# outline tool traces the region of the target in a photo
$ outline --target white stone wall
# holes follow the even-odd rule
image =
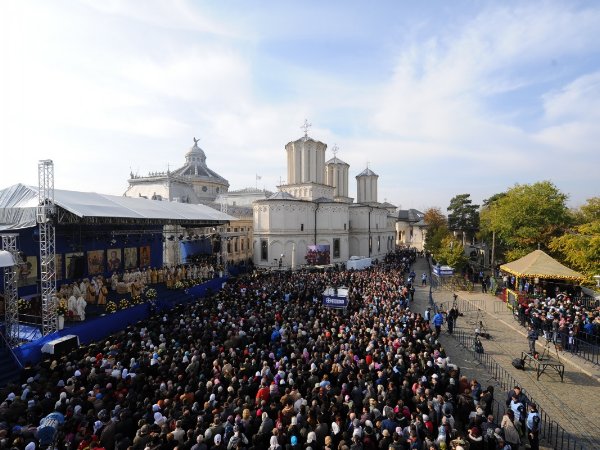
[[[325,168],[325,152],[327,147],[324,143],[310,139],[301,138],[286,145],[288,175],[287,184],[314,183],[324,184]]]
[[[326,171],[326,184],[334,187],[334,197],[348,197],[348,188],[349,182],[348,178],[349,174],[349,166],[344,164],[336,164],[327,164]]]
[[[350,246],[349,251],[349,256],[363,256],[370,257],[374,259],[382,259],[394,246],[394,228],[390,226],[387,209],[375,206],[361,205],[357,205],[349,208],[349,218],[351,225],[349,239]],[[369,236],[371,241],[371,249],[369,252]],[[369,214],[370,216],[370,230],[369,227]]]
[[[377,188],[378,176],[376,175],[363,175],[357,177],[357,203],[373,203],[377,202],[378,192]]]
[[[422,251],[425,243],[427,231],[426,227],[416,226],[408,222],[400,221],[395,223],[396,241],[397,245],[403,245],[416,248],[417,250]]]
[[[330,186],[311,183],[304,183],[306,184],[283,185],[279,187],[280,190],[289,194],[299,199],[311,201],[320,198],[334,199],[334,188]]]

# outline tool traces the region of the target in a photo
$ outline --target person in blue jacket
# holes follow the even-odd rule
[[[433,319],[433,323],[435,327],[437,335],[438,334],[439,335],[441,331],[441,327],[444,322],[444,319],[442,313],[438,311],[435,315]]]

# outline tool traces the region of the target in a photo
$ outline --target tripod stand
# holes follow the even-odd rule
[[[476,327],[475,332],[476,336],[481,336],[487,339],[491,339],[491,335],[489,334],[485,320],[485,314],[478,308],[476,317],[475,321]]]
[[[550,358],[551,354],[551,342],[554,347],[554,349],[555,355],[558,361],[560,362],[559,352],[557,344],[551,339],[546,338],[546,343],[545,341],[544,347],[541,354],[539,354],[538,359],[539,360],[543,360],[545,356],[546,357]]]

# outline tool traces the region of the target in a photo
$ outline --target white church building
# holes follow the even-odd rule
[[[328,253],[328,263],[344,263],[354,256],[381,260],[395,245],[395,207],[387,203],[379,203],[377,197],[378,176],[369,167],[356,176],[357,201],[349,197],[349,165],[335,156],[326,162],[327,145],[308,136],[305,131],[305,136],[286,145],[287,163],[287,183],[277,187],[279,191],[266,199],[253,202],[253,261],[256,267],[275,267],[298,268],[313,261],[311,251],[317,250]]]

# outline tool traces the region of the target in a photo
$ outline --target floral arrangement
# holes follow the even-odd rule
[[[194,279],[184,280],[183,283],[185,288],[188,288],[196,286],[202,283],[202,280],[198,278],[199,279]]]
[[[155,299],[157,296],[157,292],[154,288],[150,288],[146,290],[144,294],[147,299]]]
[[[29,310],[31,306],[31,304],[30,302],[22,298],[17,301],[18,312],[24,312]]]
[[[177,281],[174,286],[175,289],[181,289],[185,288],[185,286],[183,282],[181,281]]]
[[[136,305],[140,305],[144,303],[144,299],[140,296],[134,296],[136,297],[132,297],[131,302],[130,301],[131,306]]]
[[[119,303],[119,309],[126,309],[130,307],[131,306],[128,300],[126,299],[121,299]]]
[[[66,316],[68,312],[68,308],[64,305],[61,303],[60,303],[57,308],[57,315],[62,316]]]
[[[112,313],[116,312],[117,308],[117,306],[115,302],[111,301],[109,301],[106,305],[105,309],[107,313]]]

